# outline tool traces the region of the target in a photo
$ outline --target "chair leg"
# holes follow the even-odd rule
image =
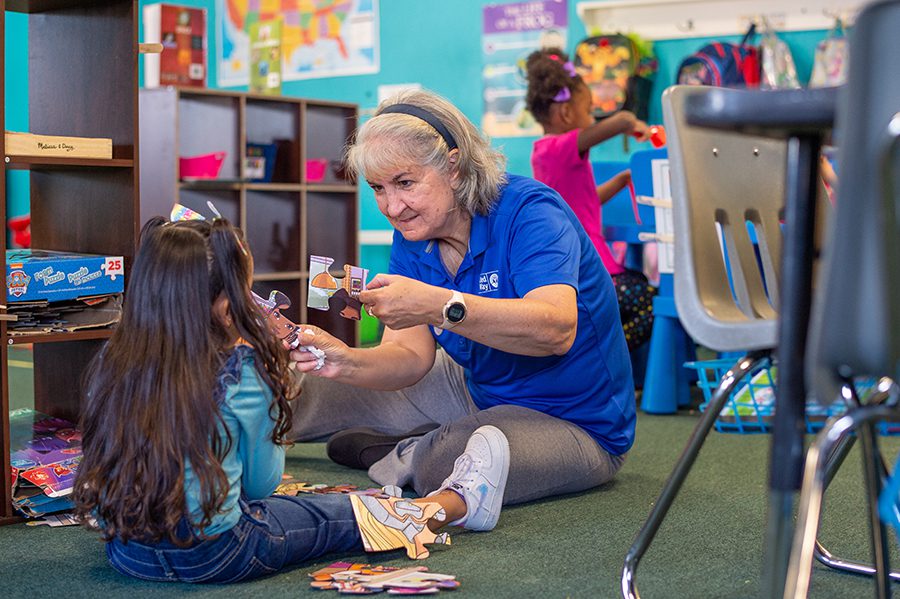
[[[817,538],[814,550],[814,556],[819,562],[833,569],[859,575],[872,576],[877,573],[875,568],[872,564],[836,557],[822,545]],[[881,468],[882,485],[890,476],[883,458],[879,460]],[[900,582],[900,572],[896,571],[890,571],[889,576],[892,581]],[[855,438],[849,437],[844,440],[852,442],[846,445],[848,452]],[[825,488],[827,488],[830,483],[827,478]]]
[[[729,371],[725,373],[673,470],[651,512],[638,534],[626,556],[621,578],[621,589],[623,597],[627,599],[635,599],[639,598],[635,577],[640,560],[648,549],[673,502],[692,467],[704,442],[735,386],[750,372],[770,357],[768,351],[754,351],[738,361]]]
[[[822,545],[820,541],[816,539],[814,550],[814,557],[821,563],[830,568],[860,575],[872,576],[878,571],[872,564],[836,557]],[[827,491],[834,477],[855,443],[856,437],[852,436],[846,436],[839,441],[829,457],[826,467],[825,479],[823,492]],[[891,399],[896,400],[891,392],[880,392],[869,399],[868,405],[876,405]],[[890,474],[880,451],[878,460],[881,480],[881,485],[885,484]],[[849,403],[849,407],[857,408],[862,405],[852,392],[852,399]],[[887,573],[891,580],[900,582],[900,572],[892,571]]]
[[[826,481],[826,456],[833,455],[837,444],[851,431],[870,421],[896,418],[900,416],[895,406],[876,405],[854,410],[829,422],[816,438],[807,455],[800,500],[799,511],[783,597],[789,599],[807,596],[811,575],[813,555],[817,541],[816,536],[821,515],[822,497]],[[882,580],[888,579],[882,570],[879,575]],[[876,544],[883,542],[883,534],[881,539],[876,539]],[[876,467],[880,469],[879,460],[876,460]],[[886,571],[886,557],[883,564]],[[865,439],[864,432],[860,438]],[[873,500],[877,502],[877,495]]]
[[[870,421],[861,426],[858,432],[863,450],[862,455],[864,475],[865,480],[873,565],[875,569],[874,579],[876,590],[876,598],[888,598],[891,593],[890,585],[889,552],[886,527],[880,518],[878,511],[878,500],[882,487],[882,462],[877,443],[875,425]]]

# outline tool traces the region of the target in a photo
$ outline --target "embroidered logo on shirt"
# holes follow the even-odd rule
[[[481,294],[493,292],[499,290],[499,275],[498,271],[491,271],[479,274],[479,289],[478,293]]]

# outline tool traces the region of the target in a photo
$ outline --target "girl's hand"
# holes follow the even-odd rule
[[[644,122],[638,119],[635,119],[632,129],[631,134],[638,141],[640,142],[649,141],[651,134],[649,126]]]
[[[367,286],[367,290],[360,293],[359,298],[369,314],[381,320],[384,325],[394,330],[400,330],[424,324],[438,326],[443,322],[442,309],[451,294],[450,290],[437,287],[412,279],[398,275],[378,274]]]
[[[304,373],[308,373],[325,378],[335,378],[345,373],[349,364],[349,348],[345,343],[321,329],[312,325],[300,325],[302,332],[299,338],[301,347],[290,352],[291,368]],[[317,363],[317,357],[312,352],[300,349],[304,346],[313,346],[325,353],[324,365],[316,371]]]

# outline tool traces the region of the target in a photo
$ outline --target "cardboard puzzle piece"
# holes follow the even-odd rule
[[[317,359],[315,370],[319,370],[324,366],[325,358],[325,352],[313,346],[300,346],[299,335],[303,332],[300,326],[294,323],[281,314],[280,310],[290,307],[291,301],[285,294],[276,290],[272,290],[267,300],[251,291],[252,297],[261,309],[265,321],[270,331],[278,338],[286,342],[291,349],[299,349],[312,353]]]
[[[341,316],[349,319],[360,320],[361,316],[361,303],[358,298],[360,292],[366,289],[366,281],[368,274],[368,269],[344,264],[344,275],[339,282],[328,270],[335,260],[329,257],[310,255],[310,263],[307,307],[325,311],[334,308],[339,308]]]
[[[403,569],[381,565],[377,566],[346,562],[335,562],[328,566],[309,573],[311,587],[320,590],[334,589],[343,594],[373,594],[387,590],[388,594],[434,594],[442,590],[453,590],[459,588],[460,582],[456,580],[454,575],[442,574],[431,572],[425,566],[417,566]]]
[[[399,548],[405,548],[410,559],[423,559],[430,556],[425,544],[452,544],[447,533],[436,534],[428,528],[427,523],[433,518],[441,522],[446,518],[446,514],[441,506],[435,502],[415,503],[402,497],[377,497],[351,494],[350,499],[366,552],[384,551]]]

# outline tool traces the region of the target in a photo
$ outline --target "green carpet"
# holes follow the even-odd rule
[[[664,417],[639,415],[637,442],[616,480],[604,488],[572,496],[506,509],[496,530],[488,533],[452,532],[453,546],[437,546],[424,564],[434,571],[455,574],[463,585],[454,593],[470,597],[617,597],[622,560],[695,423],[696,413]],[[769,437],[711,434],[695,468],[637,573],[638,586],[644,597],[757,597],[760,579],[765,511],[765,476]],[[229,587],[145,583],[120,576],[107,565],[100,544],[92,533],[76,528],[53,529],[15,525],[0,528],[0,580],[5,581],[3,597],[158,597],[180,595],[261,597],[339,597],[335,591],[314,591],[309,586],[308,573],[339,558],[400,566],[410,565],[402,553],[337,555],[296,567],[269,578]],[[868,555],[858,453],[854,449],[827,498],[822,538],[828,548],[841,557],[862,558]],[[323,444],[296,445],[289,453],[288,469],[298,480],[371,486],[363,474],[337,466],[325,459]],[[868,579],[828,571],[817,564],[813,578],[812,597],[858,597],[872,594]],[[888,438],[884,444],[891,457],[900,449],[900,439]]]

